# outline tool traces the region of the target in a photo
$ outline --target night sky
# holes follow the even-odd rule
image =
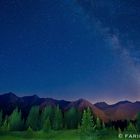
[[[129,100],[133,101],[140,100],[140,0],[60,0],[0,0],[0,94],[11,91],[19,96],[36,94],[41,97],[50,97],[58,99],[75,100],[79,98],[85,98],[92,102],[100,101],[104,101],[111,103],[121,100]]]

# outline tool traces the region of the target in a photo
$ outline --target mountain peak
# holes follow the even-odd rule
[[[6,93],[0,96],[4,96],[8,98],[18,98],[13,92],[10,92]]]
[[[2,95],[12,96],[16,96],[13,92],[9,92]]]
[[[35,94],[31,96],[34,98],[40,98]]]
[[[117,105],[120,105],[129,103],[133,103],[127,100],[123,100],[125,101],[120,101],[117,103],[111,106]]]
[[[106,102],[96,102],[98,103],[94,103],[97,104],[108,105]]]
[[[5,102],[5,101],[14,102],[18,100],[18,98],[14,93],[10,92],[6,93],[2,95],[0,95],[2,101]]]
[[[75,107],[80,109],[81,110],[88,107],[92,107],[93,106],[90,102],[86,100],[81,98],[82,99],[79,99],[75,101],[71,102],[67,108]]]
[[[105,102],[98,102],[94,104],[95,106],[101,109],[106,109],[110,106]]]

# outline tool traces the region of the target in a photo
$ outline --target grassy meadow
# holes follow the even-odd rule
[[[118,136],[118,132],[112,131],[104,131],[106,132],[100,131],[96,132],[91,135],[86,135],[88,136],[83,135],[83,136],[80,134],[78,130],[61,130],[59,131],[52,131],[48,133],[42,132],[43,131],[34,132],[29,134],[27,131],[21,132],[13,132],[1,133],[0,138],[0,140],[120,140],[118,139],[125,140],[130,140],[129,138],[119,138]],[[130,139],[132,140],[136,140],[137,139],[132,138]],[[136,138],[138,139],[137,140],[140,139],[140,138]]]

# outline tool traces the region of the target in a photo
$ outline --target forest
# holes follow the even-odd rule
[[[37,140],[41,138],[42,140],[45,139],[49,139],[47,140],[53,139],[55,140],[60,139],[62,140],[68,138],[71,140],[76,139],[74,140],[89,139],[114,139],[120,139],[118,138],[125,139],[140,139],[139,135],[140,131],[140,113],[138,113],[136,120],[124,120],[104,122],[94,114],[92,112],[90,108],[86,108],[82,111],[80,111],[73,107],[68,110],[64,112],[57,105],[56,107],[48,106],[42,109],[41,110],[39,106],[33,106],[26,117],[23,116],[22,113],[18,108],[14,109],[12,113],[8,116],[4,114],[3,115],[3,111],[0,111],[0,139],[5,139],[3,140],[10,139],[31,139],[33,138]]]

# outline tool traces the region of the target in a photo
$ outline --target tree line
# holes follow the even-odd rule
[[[14,109],[10,116],[4,116],[3,112],[1,110],[0,113],[0,130],[7,131],[21,131],[26,130],[30,127],[33,131],[37,131],[42,130],[47,131],[51,129],[55,130],[68,129],[77,129],[78,127],[78,123],[79,125],[81,120],[82,114],[78,110],[73,107],[68,110],[69,111],[63,112],[59,107],[59,106],[54,107],[50,106],[45,107],[44,109],[40,110],[39,106],[33,106],[30,110],[28,115],[26,119],[24,118],[21,112],[18,108]]]
[[[114,129],[114,127],[113,125],[109,126],[102,121],[96,116],[93,113],[89,108],[86,109],[82,112],[73,107],[63,113],[59,106],[54,107],[50,106],[45,107],[44,109],[40,110],[39,106],[33,106],[30,110],[30,111],[26,119],[22,117],[22,115],[21,111],[17,108],[12,112],[10,116],[3,116],[3,112],[1,110],[0,113],[0,130],[3,131],[22,131],[27,130],[38,131],[43,130],[44,132],[48,132],[51,130],[73,129],[78,129],[83,133],[90,133],[96,130],[103,130],[110,129],[110,128]],[[125,129],[128,131],[136,131],[140,132],[140,112],[137,116],[136,123],[130,122],[132,121],[127,121],[127,125]],[[122,132],[121,128],[118,128],[118,131]]]

